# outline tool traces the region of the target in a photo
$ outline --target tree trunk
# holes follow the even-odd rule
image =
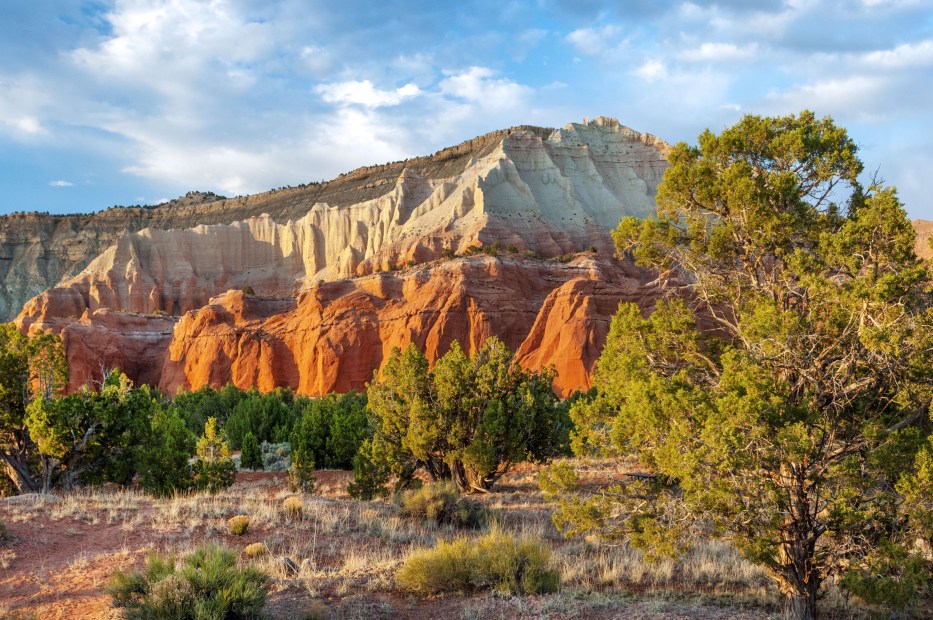
[[[19,494],[35,492],[37,486],[29,472],[27,466],[14,455],[4,454],[2,456],[6,475],[11,479]]]
[[[817,617],[816,600],[817,588],[808,588],[813,591],[802,593],[798,593],[791,595],[785,595],[783,602],[783,612],[782,617],[786,620],[813,620]]]
[[[488,492],[492,485],[492,483],[483,479],[476,474],[471,468],[467,467],[460,461],[456,461],[451,464],[450,470],[452,479],[462,493]]]

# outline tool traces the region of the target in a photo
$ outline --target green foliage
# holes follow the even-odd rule
[[[224,425],[224,434],[233,449],[241,449],[243,439],[248,432],[252,432],[258,441],[279,442],[287,440],[296,416],[292,407],[294,399],[290,390],[278,389],[267,394],[261,394],[257,391],[250,391],[237,403]]]
[[[266,600],[268,577],[253,567],[237,569],[235,553],[221,547],[211,545],[198,548],[179,563],[174,557],[153,554],[148,559],[146,569],[141,572],[116,571],[111,578],[108,587],[114,606],[122,609],[122,617],[128,620],[251,620],[260,618]]]
[[[497,530],[477,540],[460,538],[450,542],[440,541],[435,548],[416,551],[409,556],[395,576],[400,588],[424,594],[432,594],[440,592],[467,592],[492,588],[501,594],[535,594],[557,591],[560,581],[559,572],[550,567],[551,551],[544,543],[530,538],[518,540]]]
[[[240,460],[240,469],[263,470],[263,462],[262,455],[259,443],[256,438],[251,432],[247,432],[242,443],[242,450]]]
[[[141,455],[140,464],[140,483],[143,488],[158,496],[170,496],[176,492],[188,490],[193,483],[191,473],[190,458],[194,455],[196,438],[188,429],[185,423],[174,408],[158,409],[151,419],[150,426],[151,431]]]
[[[211,417],[215,418],[221,426],[226,422],[239,402],[248,394],[229,383],[228,385],[219,390],[206,386],[194,392],[181,392],[175,396],[172,405],[180,416],[185,422],[191,432],[196,434],[202,431],[207,420]]]
[[[456,486],[448,481],[439,481],[427,484],[418,489],[404,491],[397,497],[401,512],[406,516],[433,521],[439,525],[450,525],[467,528],[481,528],[486,525],[489,515],[482,503],[462,496]]]
[[[382,370],[382,377],[369,385],[369,407],[373,414],[374,434],[372,440],[364,443],[354,464],[356,479],[353,492],[365,497],[378,493],[390,476],[397,476],[399,489],[409,484],[416,470],[423,469],[434,479],[451,479],[464,491],[486,491],[515,463],[523,461],[542,461],[560,452],[566,443],[570,426],[566,408],[557,400],[552,389],[553,371],[530,372],[513,363],[512,354],[501,341],[492,337],[468,359],[456,341],[429,373],[427,359],[412,343],[404,352],[395,349]]]
[[[194,488],[201,490],[206,490],[212,493],[216,493],[232,486],[236,478],[236,465],[230,457],[230,450],[227,444],[217,432],[215,418],[209,418],[205,424],[204,433],[197,442],[196,451],[198,458],[192,466]]]
[[[158,398],[148,390],[133,390],[131,381],[119,371],[113,371],[107,376],[99,394],[87,389],[64,396],[51,398],[40,396],[29,404],[25,422],[41,460],[43,489],[46,493],[59,483],[68,491],[82,479],[92,482],[110,481],[127,484],[135,473],[141,445],[147,434],[151,413],[158,405]]]
[[[61,341],[58,337],[40,330],[29,336],[25,336],[12,324],[1,324],[0,329],[0,458],[5,466],[5,473],[10,476],[10,482],[18,492],[42,491],[43,484],[34,468],[35,454],[35,445],[29,434],[26,422],[27,416],[26,408],[30,401],[39,397],[48,400],[58,395],[67,382],[67,366]]]
[[[860,187],[855,180],[862,167],[846,131],[805,111],[799,116],[768,118],[748,116],[718,136],[704,131],[697,147],[677,144],[668,156],[671,165],[658,191],[658,219],[642,221],[625,218],[614,233],[617,250],[649,268],[678,270],[687,283],[689,303],[675,299],[660,302],[648,318],[633,304],[620,305],[594,376],[598,394],[573,405],[573,447],[580,455],[633,456],[652,476],[616,481],[599,493],[573,493],[577,481],[565,471],[551,470],[541,483],[562,505],[554,521],[572,535],[596,532],[612,538],[625,538],[654,553],[677,553],[702,531],[730,538],[747,557],[765,567],[786,597],[788,615],[813,616],[821,583],[848,567],[848,583],[866,598],[903,606],[907,591],[920,592],[913,567],[928,562],[912,546],[925,528],[933,494],[923,450],[930,428],[927,418],[933,373],[928,361],[933,344],[930,275],[913,255],[914,233],[893,189]]]
[[[274,444],[266,442],[262,442],[260,446],[262,457],[263,469],[267,471],[287,471],[291,468],[290,443],[286,442]]]
[[[352,469],[353,460],[364,440],[371,435],[366,407],[367,401],[365,394],[351,392],[343,395],[331,394],[308,402],[301,417],[296,423],[290,438],[293,458],[301,462],[311,462],[316,468],[339,469]]]

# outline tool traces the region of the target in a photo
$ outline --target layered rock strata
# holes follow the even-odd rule
[[[505,236],[546,253],[568,251],[582,242],[592,223],[609,224],[621,211],[634,214],[650,212],[653,192],[664,170],[666,145],[655,137],[631,131],[612,119],[599,119],[558,130],[528,126],[493,132],[425,157],[354,170],[333,180],[279,189],[251,196],[231,198],[195,193],[159,206],[115,208],[91,215],[55,216],[31,213],[0,217],[0,321],[17,315],[25,301],[49,287],[72,280],[113,243],[147,245],[146,239],[121,239],[125,235],[146,229],[175,230],[213,224],[230,224],[267,213],[273,224],[293,226],[304,219],[307,237],[317,236],[315,270],[293,275],[314,279],[346,277],[388,267],[393,261],[422,260],[446,248],[474,239],[465,231],[451,229],[471,227],[477,237],[484,217],[489,217],[485,239],[517,231]],[[453,225],[459,214],[474,211],[472,219]],[[544,221],[555,229],[542,232],[536,223]],[[204,289],[207,297],[220,292],[220,287]],[[136,253],[144,260],[145,250]]]

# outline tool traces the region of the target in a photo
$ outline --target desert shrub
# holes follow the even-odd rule
[[[115,607],[123,609],[123,618],[127,620],[197,620],[206,619],[243,620],[259,618],[267,596],[267,577],[255,568],[237,569],[235,554],[229,550],[213,545],[199,547],[179,563],[174,557],[154,554],[148,558],[146,569],[141,572],[116,571],[112,576],[107,587]]]
[[[177,491],[187,490],[192,485],[190,459],[195,451],[195,437],[188,429],[184,421],[175,409],[159,409],[153,416],[150,422],[151,431],[141,451],[139,469],[141,486],[147,491],[159,496],[171,495]]]
[[[448,524],[458,527],[479,528],[484,526],[488,519],[488,512],[480,502],[462,496],[454,483],[447,481],[441,481],[424,485],[419,489],[402,492],[398,497],[401,512],[407,516],[434,521],[438,524]]]
[[[463,592],[486,589],[493,589],[504,594],[530,594],[556,591],[559,586],[559,572],[550,567],[551,551],[543,542],[531,538],[519,539],[498,531],[494,531],[479,539],[459,538],[450,542],[440,541],[434,549],[424,549],[412,552],[397,573],[395,578],[401,588],[424,594],[448,591]]]
[[[243,440],[242,449],[240,460],[240,469],[263,470],[263,460],[260,446],[258,441],[252,432],[247,432]]]
[[[457,255],[453,249],[449,248],[446,248],[442,250],[442,257],[449,260],[455,258],[456,258]]]
[[[257,542],[246,546],[243,551],[244,555],[251,559],[260,557],[266,554],[268,550],[263,542]]]
[[[482,252],[490,256],[496,256],[501,249],[501,242],[497,241],[492,244],[483,246]]]
[[[294,397],[290,391],[283,389],[278,389],[263,395],[255,390],[249,391],[245,397],[237,403],[231,415],[224,425],[224,434],[232,449],[241,449],[243,440],[248,432],[252,432],[258,441],[281,442],[287,440],[296,416],[292,408]]]
[[[529,258],[539,259],[540,257],[537,253],[532,250],[528,249],[521,251],[521,254]]]
[[[283,503],[283,508],[287,516],[292,517],[301,517],[303,510],[303,500],[299,497],[292,496],[285,499]]]
[[[208,418],[214,417],[220,425],[224,425],[238,403],[246,396],[246,392],[229,384],[223,388],[219,390],[206,386],[194,392],[181,392],[176,395],[172,403],[172,407],[185,422],[189,430],[196,434],[201,432]]]
[[[361,446],[354,464],[355,481],[351,491],[359,498],[368,499],[382,490],[394,475],[397,489],[409,486],[417,470],[424,469],[432,479],[452,479],[463,492],[487,491],[516,463],[526,461],[542,462],[563,452],[571,426],[567,411],[552,389],[555,372],[551,369],[530,371],[515,363],[512,353],[500,339],[491,338],[468,358],[456,340],[431,369],[425,356],[413,343],[403,352],[395,348],[381,371],[368,386],[368,406],[373,418],[374,435]]]
[[[241,288],[242,292],[247,295],[255,295],[255,291],[251,285],[247,285]]]
[[[290,437],[291,454],[293,462],[300,461],[306,463],[313,462],[315,468],[340,469],[352,469],[353,460],[364,440],[371,435],[370,426],[367,414],[367,395],[351,392],[342,395],[332,394],[308,402]]]
[[[564,264],[571,262],[575,258],[575,253],[566,253],[558,256],[554,259],[558,262]]]
[[[291,459],[290,455],[291,451],[289,442],[277,443],[262,442],[261,447],[262,457],[264,470],[269,471],[285,471],[289,469],[291,465]]]
[[[520,252],[519,248],[513,245],[507,245],[506,249],[507,253],[514,254],[516,254]]]
[[[237,515],[228,520],[228,527],[231,534],[238,536],[244,535],[248,531],[250,519],[247,515]]]
[[[236,465],[230,457],[229,447],[221,437],[217,435],[215,418],[209,418],[205,424],[204,435],[199,439],[196,450],[198,458],[192,466],[194,488],[201,490],[206,490],[212,493],[216,493],[232,486],[236,478]]]

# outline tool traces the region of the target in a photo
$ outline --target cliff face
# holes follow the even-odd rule
[[[413,341],[432,362],[447,351],[454,339],[469,353],[494,334],[517,352],[517,361],[533,369],[554,365],[558,372],[557,387],[564,393],[589,387],[591,369],[608,332],[608,325],[620,301],[633,301],[650,308],[664,289],[659,282],[650,283],[644,272],[613,260],[583,254],[568,265],[507,254],[499,257],[477,256],[421,266],[401,272],[316,284],[292,302],[257,298],[232,290],[179,320],[166,353],[160,387],[168,392],[230,382],[242,387],[256,386],[265,391],[283,385],[311,395],[363,388],[395,346],[403,348]]]
[[[192,194],[173,204],[150,208],[114,209],[97,215],[54,218],[31,215],[0,218],[0,239],[7,238],[3,299],[7,309],[55,276],[63,281],[27,301],[17,320],[23,330],[44,328],[62,334],[70,364],[72,388],[99,377],[104,369],[119,367],[136,381],[158,385],[168,392],[229,383],[266,390],[283,385],[312,395],[363,387],[394,347],[414,342],[434,361],[456,340],[470,352],[491,335],[500,336],[516,353],[518,361],[529,368],[556,367],[557,387],[563,393],[590,387],[591,373],[619,301],[633,301],[648,309],[671,283],[613,259],[610,231],[625,214],[645,218],[654,212],[654,195],[666,166],[666,144],[603,118],[557,130],[523,127],[490,134],[427,157],[354,171],[331,182],[234,199]],[[477,245],[499,244],[498,256],[469,255]],[[546,259],[573,252],[579,255],[570,264]],[[921,238],[931,230],[918,223]]]
[[[27,300],[48,288],[72,280],[113,243],[132,244],[122,236],[147,229],[174,230],[214,224],[230,224],[267,213],[276,225],[306,219],[308,237],[317,236],[315,269],[293,274],[311,280],[350,276],[411,259],[423,260],[452,245],[473,240],[482,226],[480,211],[491,211],[493,223],[487,229],[500,237],[514,226],[525,227],[513,240],[540,233],[538,242],[531,236],[523,247],[539,247],[546,252],[567,251],[584,237],[588,226],[579,220],[582,205],[588,221],[609,222],[621,199],[623,209],[634,214],[646,212],[663,170],[665,145],[654,137],[634,132],[609,119],[556,130],[526,126],[491,133],[425,157],[355,170],[334,180],[229,199],[209,194],[195,194],[155,207],[114,208],[91,215],[53,216],[32,213],[0,216],[0,322],[14,318]],[[560,198],[569,191],[574,196],[573,216],[553,221],[559,230],[542,232],[533,223],[563,209]],[[472,219],[473,237],[461,230],[451,237],[444,227],[476,206],[479,199],[483,206]],[[509,223],[495,227],[499,198],[524,205],[524,214],[508,210]],[[376,257],[389,237],[397,241],[402,234],[408,240]],[[348,251],[336,266],[337,249]],[[210,288],[203,292],[208,298],[222,289]],[[194,273],[201,267],[192,263]]]
[[[355,171],[330,183],[282,190],[248,198],[136,210],[125,232],[78,273],[29,300],[17,320],[22,329],[50,329],[63,335],[72,371],[73,388],[117,366],[137,381],[157,384],[169,392],[229,382],[268,390],[283,384],[310,394],[363,387],[393,347],[415,342],[434,360],[456,339],[470,352],[492,334],[503,338],[524,364],[538,368],[554,364],[559,373],[558,387],[564,391],[588,387],[590,371],[620,299],[653,305],[658,289],[642,271],[590,254],[570,264],[520,255],[519,250],[547,257],[593,248],[606,258],[613,252],[609,231],[624,215],[649,216],[665,164],[665,143],[603,118],[558,130],[525,127],[491,134],[425,158]],[[448,258],[479,246],[498,243],[499,257]],[[208,223],[240,213],[254,215],[239,222]],[[174,224],[201,221],[185,229]]]
[[[82,316],[86,310],[106,309],[175,315],[200,307],[212,297],[232,288],[247,288],[266,296],[291,296],[314,283],[369,274],[438,258],[448,252],[461,253],[471,246],[496,243],[550,257],[591,247],[608,254],[613,251],[609,231],[625,214],[645,217],[653,213],[653,197],[665,167],[665,145],[655,138],[632,131],[606,118],[584,125],[571,125],[543,136],[543,130],[520,129],[477,142],[471,148],[420,162],[424,165],[376,168],[353,196],[364,196],[378,186],[380,196],[341,207],[315,202],[302,217],[278,223],[269,213],[230,224],[201,225],[184,230],[149,228],[121,236],[77,275],[26,304],[21,320],[28,326],[45,316]],[[262,206],[283,206],[279,198],[252,202]],[[214,202],[200,207],[213,213],[224,205]],[[389,184],[388,172],[399,173]],[[436,177],[450,171],[454,176]]]

